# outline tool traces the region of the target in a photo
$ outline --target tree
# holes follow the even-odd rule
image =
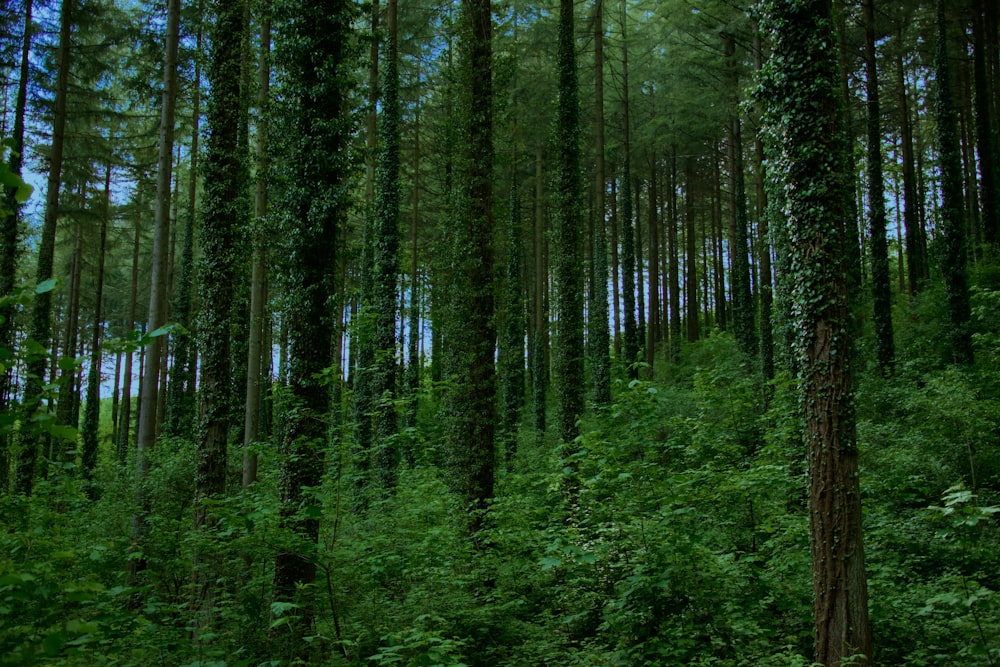
[[[72,24],[74,1],[64,0],[60,9],[55,98],[52,125],[52,140],[50,153],[44,218],[35,279],[40,284],[52,278],[61,185],[66,122]],[[20,431],[19,443],[20,449],[14,490],[31,495],[37,458],[42,444],[41,434],[32,428]],[[40,408],[47,356],[43,354],[36,354],[27,362],[22,404],[28,411]],[[28,336],[45,349],[49,346],[51,335],[51,292],[45,291],[37,296],[32,305],[31,321]]]
[[[84,476],[91,479],[96,464],[98,449],[98,435],[100,411],[100,388],[102,357],[103,319],[103,297],[107,233],[110,220],[112,167],[109,160],[105,174],[103,206],[100,223],[100,232],[98,252],[97,287],[92,329],[90,366],[88,372],[85,414],[81,429],[82,451],[81,461]]]
[[[636,320],[636,263],[635,230],[632,205],[631,159],[628,72],[627,14],[624,1],[622,7],[622,65],[623,157],[621,183],[622,238],[621,263],[624,318],[624,337],[623,354],[629,377],[636,379],[639,370],[635,365],[638,360],[640,336]]]
[[[260,44],[258,93],[257,105],[259,113],[256,155],[257,172],[254,193],[254,216],[255,230],[253,242],[254,248],[251,282],[250,328],[248,345],[247,378],[244,417],[244,451],[242,484],[245,489],[256,480],[258,465],[257,454],[251,450],[260,433],[262,396],[261,388],[263,357],[271,352],[264,349],[264,340],[267,290],[266,277],[267,265],[266,218],[268,210],[268,195],[266,175],[268,169],[266,144],[270,80],[271,18],[269,1],[262,9]]]
[[[603,47],[605,35],[605,21],[603,0],[594,0],[594,42],[595,54],[594,77],[595,106],[594,110],[595,156],[594,208],[596,215],[596,234],[593,263],[593,278],[590,288],[588,335],[593,383],[592,400],[595,407],[601,408],[611,404],[610,346],[611,342],[608,327],[608,278],[606,220],[606,196],[607,180],[605,162],[604,64]]]
[[[948,31],[944,7],[945,3],[939,0],[937,10],[938,32],[934,64],[935,68],[934,112],[940,163],[942,200],[940,212],[941,216],[942,249],[941,264],[945,284],[947,305],[950,324],[949,334],[953,360],[956,364],[971,365],[974,360],[970,323],[971,315],[966,270],[967,264],[960,143],[952,90],[951,68],[948,53]]]
[[[181,325],[193,329],[192,314],[192,294],[195,269],[194,262],[194,242],[197,219],[197,205],[199,146],[201,114],[201,61],[196,57],[192,87],[191,139],[185,227],[181,245],[181,258],[172,318]],[[169,435],[191,434],[195,414],[193,396],[195,383],[194,352],[192,344],[192,330],[188,336],[178,336],[174,346],[164,430]],[[202,21],[199,21],[196,34],[196,52],[201,53],[203,37]],[[199,0],[199,9],[203,8],[203,0]],[[199,17],[204,13],[199,10]]]
[[[853,243],[843,224],[848,208],[850,177],[842,171],[846,143],[843,137],[839,101],[837,61],[829,55],[833,37],[830,0],[761,0],[762,26],[771,36],[773,51],[767,70],[763,99],[768,100],[768,149],[784,183],[783,198],[791,266],[789,275],[796,311],[796,346],[808,457],[810,537],[814,602],[815,662],[832,667],[848,664],[871,664],[872,648],[861,526],[861,508],[853,401],[852,340],[847,244]]]
[[[180,25],[180,0],[168,0],[165,39],[164,72],[159,134],[153,246],[149,311],[147,332],[155,332],[166,323],[167,308],[168,256],[170,233],[170,201],[177,87],[178,52]],[[146,475],[148,468],[145,451],[154,445],[160,421],[157,409],[162,349],[166,339],[162,336],[153,336],[145,348],[146,367],[141,379],[140,400],[136,441],[136,471],[140,479]]]
[[[583,274],[581,257],[582,223],[579,209],[580,191],[579,108],[575,49],[574,8],[572,0],[560,0],[559,20],[558,75],[559,80],[555,148],[558,157],[555,188],[556,239],[558,244],[555,272],[558,300],[556,363],[556,387],[559,398],[559,429],[564,446],[570,446],[578,434],[577,421],[583,413],[584,361],[583,310]]]
[[[738,74],[735,61],[736,46],[734,35],[725,34],[725,52],[730,79],[731,93],[731,110],[726,129],[730,183],[729,194],[729,219],[728,234],[731,257],[730,282],[734,332],[740,352],[749,357],[756,356],[758,349],[752,300],[748,243],[748,226],[742,141],[741,120],[738,112],[739,98]]]
[[[348,105],[354,57],[351,28],[356,6],[348,0],[281,0],[275,3],[275,60],[282,77],[281,95],[276,95],[274,123],[275,146],[286,158],[275,162],[275,188],[281,195],[274,210],[279,211],[284,240],[280,269],[285,297],[283,320],[288,332],[286,418],[280,445],[281,525],[298,536],[302,548],[280,551],[275,560],[273,595],[277,602],[292,602],[299,588],[315,580],[316,563],[303,552],[315,544],[319,534],[319,502],[309,490],[318,486],[323,470],[330,400],[324,374],[333,361],[331,334],[337,326],[328,298],[336,292],[338,238],[346,216],[349,157],[347,147],[352,128]],[[295,626],[295,643],[289,648],[300,655],[307,649],[301,638],[311,624],[312,608],[306,600]]]
[[[372,403],[373,437],[375,471],[382,489],[395,486],[398,465],[394,436],[398,429],[394,400],[396,393],[396,325],[400,238],[399,224],[400,212],[400,150],[401,138],[400,117],[397,0],[388,0],[386,14],[388,34],[384,44],[386,48],[379,134],[381,144],[376,171],[376,207],[375,226],[371,234],[373,271],[370,303],[373,325],[371,339],[361,341],[371,346],[372,366],[366,388]]]
[[[15,288],[19,250],[18,227],[21,219],[18,186],[4,185],[2,192],[2,204],[0,208],[0,277],[0,296],[11,294]],[[24,5],[24,23],[18,84],[14,112],[14,121],[8,163],[10,173],[19,178],[22,174],[26,110],[31,39],[32,1],[27,0]],[[0,347],[11,351],[14,341],[14,329],[13,310],[3,309],[0,313]],[[5,368],[0,375],[0,409],[5,409],[12,397],[12,368]],[[7,436],[3,435],[0,447],[0,489],[7,490],[9,462],[7,447]]]
[[[211,94],[208,99],[206,121],[208,129],[203,167],[205,186],[202,214],[203,225],[199,288],[202,305],[200,313],[198,331],[201,352],[199,389],[200,419],[198,428],[194,526],[196,530],[206,529],[213,521],[206,501],[219,498],[225,493],[232,361],[230,357],[230,326],[236,270],[236,235],[241,217],[242,157],[239,144],[241,46],[245,27],[241,3],[216,0],[209,3],[209,11],[214,20],[210,27],[211,55],[207,71]],[[217,566],[205,560],[203,554],[196,554],[197,595],[202,614],[213,614],[214,585],[218,575]],[[141,413],[156,408],[142,406]]]
[[[450,301],[449,326],[445,338],[453,349],[450,374],[456,386],[448,398],[453,449],[461,471],[464,497],[469,507],[471,532],[475,537],[486,522],[487,501],[493,496],[494,476],[496,393],[494,360],[496,331],[494,322],[493,243],[493,87],[492,14],[490,0],[465,0],[462,5],[464,25],[460,34],[466,85],[461,95],[462,135],[462,183],[454,222],[451,261],[456,270]]]
[[[865,31],[865,62],[868,121],[867,162],[870,248],[872,268],[871,273],[873,296],[873,320],[875,335],[877,361],[883,375],[891,374],[894,362],[894,349],[891,304],[883,172],[882,165],[882,139],[877,60],[876,55],[876,33],[874,0],[862,0]]]

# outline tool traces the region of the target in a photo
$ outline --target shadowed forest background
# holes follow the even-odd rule
[[[470,0],[432,5],[425,0],[9,0],[0,7],[0,539],[0,665],[439,665],[1000,666],[1000,7],[990,0]]]

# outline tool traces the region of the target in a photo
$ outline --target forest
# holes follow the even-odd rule
[[[512,0],[3,0],[0,28],[0,665],[347,666],[764,666],[769,667],[1000,666],[1000,5],[992,0]]]

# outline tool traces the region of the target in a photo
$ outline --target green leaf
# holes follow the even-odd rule
[[[46,293],[52,291],[56,287],[57,283],[57,278],[50,278],[38,284],[35,288],[34,293],[39,294]]]

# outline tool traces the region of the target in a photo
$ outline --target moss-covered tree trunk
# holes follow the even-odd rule
[[[843,223],[849,204],[851,177],[843,171],[845,145],[838,87],[838,65],[829,48],[833,40],[830,0],[763,0],[763,27],[771,34],[773,50],[764,97],[771,102],[767,112],[769,147],[783,190],[790,260],[789,282],[795,304],[796,345],[808,457],[810,536],[814,598],[815,662],[831,667],[872,664],[872,643],[868,612],[857,457],[852,361],[853,352],[847,244],[853,242]]]
[[[638,360],[640,336],[636,318],[636,252],[632,192],[628,61],[629,52],[626,7],[623,1],[621,11],[622,85],[621,89],[623,121],[623,159],[621,181],[622,242],[621,265],[624,319],[624,335],[622,360],[626,366],[628,376],[633,379],[637,378],[638,369],[635,365]]]

